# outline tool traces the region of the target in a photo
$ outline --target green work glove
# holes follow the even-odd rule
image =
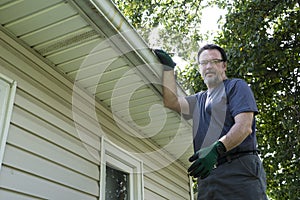
[[[216,163],[219,156],[221,154],[226,152],[226,149],[223,143],[219,141],[217,141],[208,147],[201,149],[198,151],[192,156],[189,159],[190,162],[195,162],[189,167],[188,171],[189,175],[195,177],[199,177],[202,179],[206,178],[210,173]]]
[[[162,50],[156,49],[154,51],[155,55],[156,54],[160,61],[164,66],[164,70],[167,71],[174,70],[174,69],[176,65],[176,64],[172,59],[169,54]]]

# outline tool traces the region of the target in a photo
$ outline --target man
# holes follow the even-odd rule
[[[255,200],[264,199],[268,199],[265,192],[266,186],[265,173],[261,161],[258,156],[257,151],[257,144],[255,130],[255,116],[258,112],[253,94],[246,82],[240,79],[228,79],[226,75],[227,63],[227,57],[223,48],[213,44],[209,44],[204,46],[199,50],[198,55],[199,71],[207,87],[207,91],[202,92],[186,97],[181,97],[177,96],[174,69],[176,65],[168,54],[160,49],[154,51],[164,66],[163,79],[163,100],[166,107],[183,114],[186,119],[193,118],[193,141],[195,154],[190,157],[189,161],[193,162],[188,170],[188,174],[198,179],[198,200],[203,199],[227,199],[251,199]]]

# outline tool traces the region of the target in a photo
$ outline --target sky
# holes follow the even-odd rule
[[[212,7],[207,7],[207,8],[203,10],[202,15],[201,31],[203,34],[207,32],[208,31],[215,31],[215,32],[219,30],[217,22],[221,15],[225,15],[226,13],[226,11],[221,9],[216,6]],[[216,35],[212,35],[212,37],[214,36]]]
[[[217,23],[221,15],[225,16],[224,15],[226,14],[226,10],[221,9],[216,6],[209,6],[202,10],[202,16],[201,29],[201,33],[204,34],[208,32],[209,31],[213,33],[215,33],[219,30],[218,27],[218,23]],[[154,28],[151,32],[149,37],[150,45],[149,43],[150,46],[155,45],[153,46],[157,46],[161,45],[156,42],[159,41],[159,36],[158,31],[159,33],[159,26],[158,28]],[[207,39],[211,41],[204,41],[205,43],[210,42],[212,41],[213,37],[217,34],[210,34],[211,38]],[[203,5],[207,5],[207,1],[209,1],[210,0],[206,0],[202,1],[202,3]]]
[[[206,40],[202,42],[199,42],[199,47],[205,45],[203,44],[212,43],[214,37],[219,29],[218,26],[218,21],[221,15],[225,15],[226,14],[226,10],[221,9],[216,6],[209,6],[211,7],[206,7],[202,12],[202,22],[200,28],[201,26],[201,33],[204,34],[208,32],[213,33],[208,35],[211,36]],[[152,48],[160,48],[161,44],[157,41],[160,41],[159,34],[159,28],[154,28],[151,32],[149,38],[149,46]],[[172,58],[173,58],[174,62],[176,62],[178,68],[183,69],[186,65],[187,64],[183,59],[179,57],[175,54]],[[205,0],[201,2],[204,4],[202,5],[207,5],[207,1],[209,1],[210,0]]]
[[[219,30],[217,21],[218,21],[221,15],[223,15],[223,17],[226,13],[226,10],[219,9],[217,6],[212,6],[214,7],[208,7],[203,10],[202,13],[201,33],[204,34],[209,31],[210,32],[215,33]],[[177,63],[177,67],[182,68],[188,64],[184,60],[176,55],[174,55],[173,60]],[[212,41],[214,36],[216,36],[216,34],[211,34],[209,39],[205,41],[199,43],[199,47],[205,44],[213,42]],[[203,2],[206,3],[206,1]]]

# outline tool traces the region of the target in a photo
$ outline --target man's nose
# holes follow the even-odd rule
[[[206,66],[206,68],[211,68],[215,65],[211,62],[208,62]]]

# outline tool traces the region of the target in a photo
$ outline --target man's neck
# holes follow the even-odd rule
[[[227,77],[221,81],[217,83],[212,85],[211,83],[211,85],[207,85],[208,90],[207,91],[209,96],[211,94],[213,90],[217,87],[227,79]]]

